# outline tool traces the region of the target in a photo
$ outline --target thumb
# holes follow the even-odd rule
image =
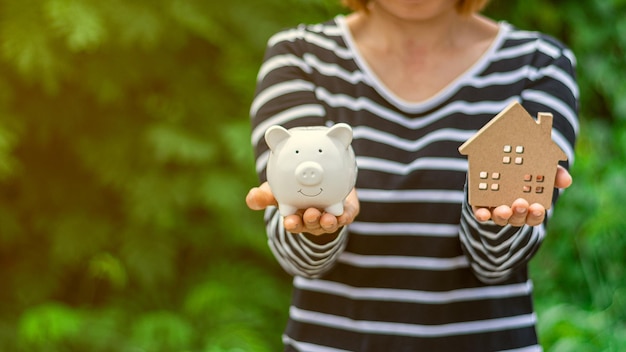
[[[567,188],[571,185],[573,180],[571,175],[566,169],[559,165],[557,169],[557,172],[555,182],[555,187],[560,188]]]
[[[246,197],[246,203],[248,207],[252,210],[262,210],[266,208],[271,205],[276,205],[276,201],[267,183],[260,185],[262,186],[251,188]]]

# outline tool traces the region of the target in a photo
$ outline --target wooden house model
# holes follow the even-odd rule
[[[548,210],[551,206],[558,161],[567,160],[567,156],[551,138],[553,116],[549,113],[539,113],[536,121],[518,102],[512,102],[474,135],[458,148],[460,153],[468,156],[469,167],[468,172],[468,181],[469,203],[474,206],[487,207],[494,207],[502,205],[511,205],[517,198],[525,198],[530,204],[540,203]]]

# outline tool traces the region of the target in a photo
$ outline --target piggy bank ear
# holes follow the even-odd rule
[[[278,125],[274,125],[267,129],[265,133],[265,139],[270,149],[275,150],[279,143],[285,140],[291,136],[288,130]]]
[[[331,138],[339,141],[343,146],[348,147],[352,141],[353,137],[353,132],[351,128],[348,124],[342,123],[338,123],[333,126],[328,130],[327,135]]]

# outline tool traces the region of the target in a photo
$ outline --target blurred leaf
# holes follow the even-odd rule
[[[40,79],[49,92],[56,91],[58,84],[58,74],[62,65],[56,56],[52,47],[51,38],[45,35],[46,29],[41,26],[41,21],[37,18],[22,17],[18,15],[13,21],[0,22],[0,36],[4,39],[1,41],[3,58],[16,67],[19,73],[23,75],[30,80]]]
[[[262,352],[269,352],[273,351],[264,336],[260,335],[258,331],[253,330],[240,325],[227,325],[219,328],[219,329],[208,342],[205,351],[208,352],[245,352],[249,351]]]
[[[45,6],[46,13],[50,18],[51,25],[66,37],[66,42],[69,49],[76,52],[97,48],[103,41],[106,35],[106,30],[103,21],[96,8],[89,1],[73,0],[47,0]]]
[[[186,131],[181,131],[174,128],[162,125],[154,125],[147,132],[148,142],[152,145],[155,150],[155,155],[158,161],[163,162],[200,163],[209,163],[214,157],[216,153],[215,146],[207,139],[202,140]]]
[[[112,30],[118,30],[120,42],[124,46],[138,46],[147,50],[153,49],[162,41],[167,24],[165,17],[159,13],[159,3],[131,2],[120,0],[108,0],[105,6],[108,5],[105,10],[108,14],[108,18],[113,22]]]
[[[126,270],[121,261],[109,253],[101,253],[91,258],[89,265],[89,271],[93,277],[105,279],[118,289],[126,286],[128,279]]]
[[[538,328],[544,344],[551,351],[608,351],[619,343],[619,339],[613,333],[614,329],[611,317],[605,312],[599,312],[585,311],[573,306],[567,305],[554,305],[545,310],[541,315]]]
[[[152,237],[142,237],[136,236],[125,239],[123,247],[120,254],[125,265],[132,280],[137,280],[141,286],[153,289],[160,284],[166,284],[175,278],[175,270],[176,248],[175,243],[169,238],[162,236],[154,236]]]
[[[254,164],[251,146],[249,148],[251,127],[247,120],[226,124],[222,127],[220,135],[222,140],[220,144],[224,146],[223,153],[228,156],[228,159],[243,170],[249,170]],[[249,175],[256,178],[252,171]]]
[[[174,313],[166,311],[159,311],[147,314],[138,318],[136,322],[133,324],[132,337],[134,348],[149,351],[183,351],[191,345],[193,330],[186,321]]]
[[[22,315],[19,322],[19,338],[25,346],[39,347],[40,348],[49,345],[54,345],[60,342],[72,339],[79,335],[81,330],[82,318],[78,312],[64,305],[56,303],[50,303],[31,308]]]
[[[173,0],[169,2],[172,16],[182,25],[190,30],[195,34],[199,35],[210,42],[217,43],[221,42],[227,33],[214,20],[219,17],[219,13],[224,10],[224,6],[218,6],[217,3],[207,2],[193,2],[181,0]]]
[[[0,123],[0,181],[9,176],[15,168],[16,161],[12,155],[12,152],[17,140],[17,137],[14,133]]]

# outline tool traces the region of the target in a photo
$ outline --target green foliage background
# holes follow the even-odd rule
[[[273,32],[298,23],[323,21],[344,10],[333,0],[241,0],[234,2],[195,0],[0,0],[0,351],[280,351],[280,335],[286,319],[290,279],[277,267],[266,246],[260,214],[247,210],[243,200],[248,188],[256,183],[249,139],[248,110],[266,41]],[[485,12],[496,19],[508,21],[519,27],[547,32],[565,41],[578,54],[582,131],[573,172],[575,185],[563,194],[544,246],[532,265],[542,341],[548,351],[626,351],[626,219],[621,206],[626,196],[626,60],[626,0],[499,1],[495,0]]]

